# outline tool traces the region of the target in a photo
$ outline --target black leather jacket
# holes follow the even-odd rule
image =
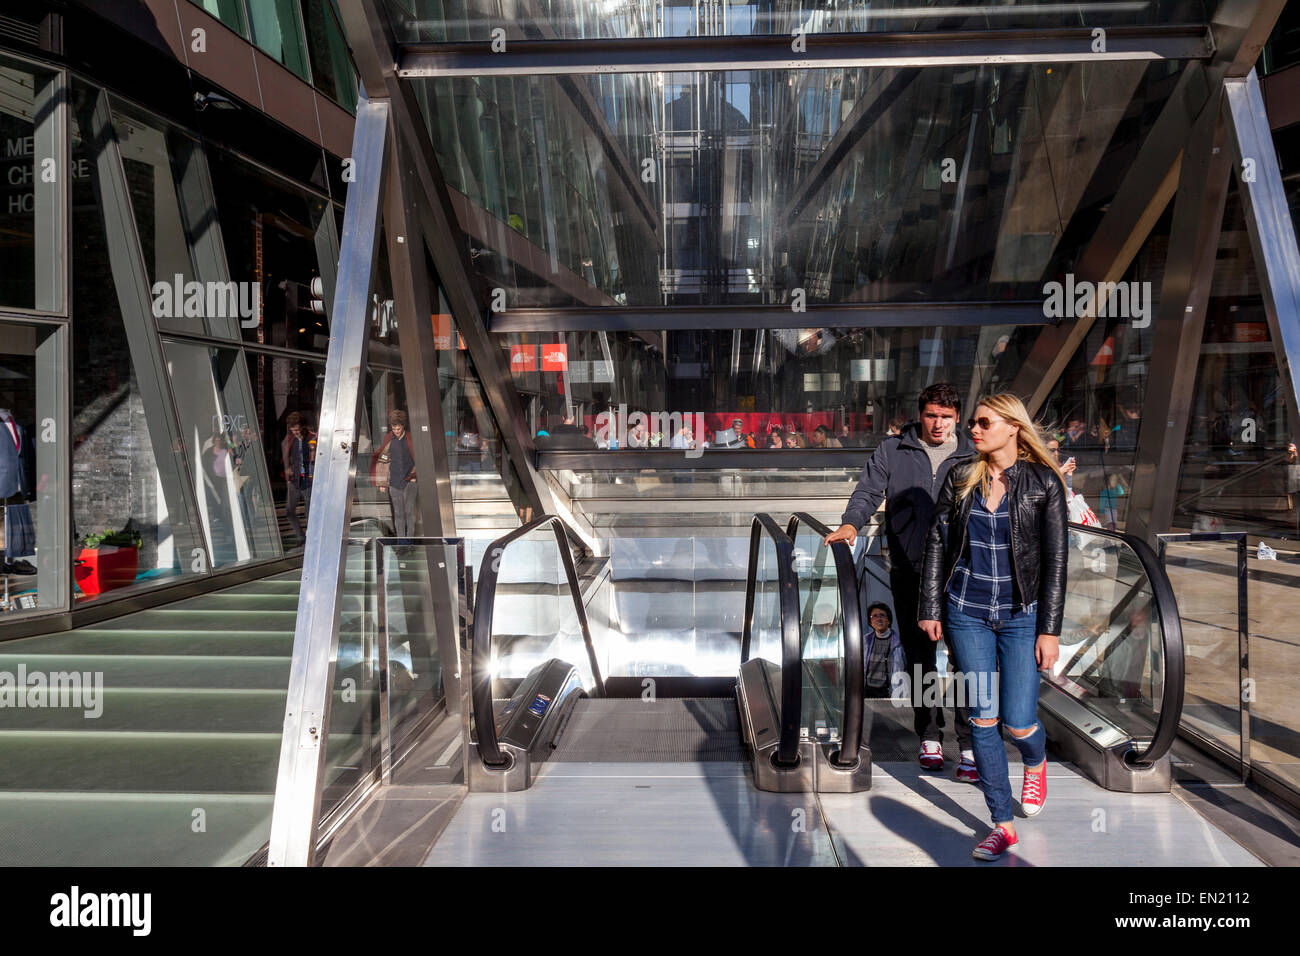
[[[1037,634],[1060,635],[1067,581],[1068,515],[1064,488],[1054,469],[1037,463],[1021,460],[1003,472],[1008,486],[1012,569],[1018,603],[1023,608],[1037,600]],[[963,464],[950,471],[936,504],[930,528],[922,576],[919,620],[942,620],[947,587],[958,560],[967,549],[967,527],[974,494],[957,501],[956,488],[969,471],[971,464]]]

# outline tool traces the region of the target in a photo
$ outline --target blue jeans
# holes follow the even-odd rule
[[[999,726],[980,726],[975,720],[1001,718],[1003,725],[1014,730],[1034,729],[1027,737],[1011,735],[1026,767],[1038,767],[1045,759],[1045,734],[1037,715],[1040,680],[1036,656],[1037,607],[1015,613],[1009,620],[998,622],[982,621],[958,611],[949,600],[945,626],[967,695],[966,700],[972,724],[972,742],[979,774],[979,785],[985,797],[994,825],[1012,821],[1014,808],[1006,752]]]

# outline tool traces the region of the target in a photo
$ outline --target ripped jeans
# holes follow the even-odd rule
[[[1046,736],[1037,715],[1040,680],[1036,656],[1037,607],[1015,613],[1008,621],[983,622],[954,608],[950,600],[944,626],[967,691],[966,701],[972,725],[972,743],[979,774],[979,786],[984,794],[994,825],[1013,821],[1014,809],[1006,752],[999,726],[981,726],[975,720],[1001,718],[1002,725],[1017,732],[1033,728],[1033,732],[1023,737],[1010,735],[1026,767],[1039,767],[1045,759]]]

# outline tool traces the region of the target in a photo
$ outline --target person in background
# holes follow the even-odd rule
[[[757,443],[753,434],[745,433],[743,420],[739,418],[734,418],[731,423],[732,430],[737,439],[741,442],[743,447],[753,448],[757,448]]]
[[[925,686],[938,686],[937,649],[917,625],[922,565],[934,502],[951,469],[975,456],[970,437],[956,427],[962,398],[954,385],[939,382],[924,389],[918,397],[919,421],[905,425],[900,435],[885,438],[871,455],[843,515],[841,526],[826,538],[827,543],[842,540],[851,545],[883,500],[885,504],[886,536],[889,553],[891,591],[912,686],[914,729],[920,739],[919,764],[925,770],[943,770],[942,744],[945,715],[942,706],[926,706]],[[966,707],[955,707],[954,727],[961,754],[956,779],[971,784],[979,779]]]
[[[1060,457],[1061,435],[1055,432],[1045,445],[1065,478],[1068,493],[1073,496],[1073,475],[1077,469],[1077,460],[1072,456],[1062,463]]]
[[[298,546],[305,545],[305,534],[297,516],[297,509],[300,499],[303,506],[303,522],[307,521],[310,505],[317,437],[306,425],[306,418],[296,411],[289,414],[286,421],[288,431],[282,445],[282,458],[287,486],[286,505],[286,518],[296,537]]]
[[[812,446],[819,448],[839,448],[843,447],[841,441],[833,437],[831,430],[828,426],[822,424],[815,427],[812,437]]]
[[[767,439],[767,448],[772,449],[782,449],[786,447],[785,442],[785,434],[781,429],[776,429],[769,432]]]
[[[415,534],[416,520],[417,476],[407,428],[407,417],[405,412],[399,409],[389,413],[388,422],[390,431],[380,451],[380,461],[387,454],[389,467],[387,492],[392,506],[396,537],[410,537]]]
[[[994,828],[972,851],[977,860],[993,860],[1018,843],[1006,751],[999,720],[1023,757],[1022,813],[1032,817],[1042,810],[1046,795],[1046,734],[1038,718],[1039,670],[1050,673],[1058,658],[1067,583],[1068,523],[1065,482],[1020,398],[1003,392],[981,400],[969,424],[978,456],[949,471],[932,514],[924,556],[919,625],[933,644],[947,637],[960,671],[977,690],[969,706],[979,778]]]
[[[864,636],[865,698],[890,698],[905,684],[900,675],[906,675],[906,660],[900,637],[893,627],[892,613],[886,604],[877,601],[868,607],[867,616],[870,627]]]

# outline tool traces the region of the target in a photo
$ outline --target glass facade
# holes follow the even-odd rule
[[[1200,531],[1240,531],[1295,540],[1300,534],[1300,461],[1294,453],[1297,430],[1296,410],[1287,399],[1236,186],[1229,193],[1212,284],[1175,500],[1174,525],[1181,529]]]
[[[810,7],[784,0],[732,3],[715,0],[660,0],[612,4],[586,0],[541,0],[535,13],[530,10],[510,19],[544,36],[590,39],[655,36],[720,36],[927,31],[1032,28],[1086,25],[1106,27],[1131,24],[1204,22],[1208,15],[1207,5],[1199,0],[1152,3],[1050,3],[1039,0],[1015,0],[1011,3],[926,6],[908,2],[863,3],[859,0],[839,0]],[[486,40],[502,20],[499,6],[486,0],[385,0],[388,16],[400,40]]]
[[[6,182],[29,190],[5,197],[0,309],[11,314],[1,320],[0,418],[10,415],[4,470],[15,486],[4,493],[4,609],[38,613],[102,601],[245,564],[279,558],[298,546],[311,492],[290,495],[286,460],[289,416],[302,414],[310,437],[319,408],[329,318],[311,309],[312,278],[334,275],[341,208],[326,196],[202,139],[195,133],[75,76],[5,58],[0,76]],[[375,389],[381,418],[396,402],[386,394],[400,360],[389,291],[375,296]],[[44,159],[60,156],[65,144],[71,161],[69,182],[43,188]],[[49,248],[67,234],[70,257]],[[71,292],[66,317],[61,311],[65,279]]]
[[[341,27],[336,0],[188,0],[222,22],[226,27],[254,43],[257,47],[349,111],[355,111],[358,87],[355,73]]]
[[[1139,142],[1177,78],[1177,64],[1129,62],[930,68],[631,74],[603,77],[456,78],[416,80],[441,165],[467,203],[460,211],[488,289],[505,290],[490,307],[792,304],[1014,300],[1041,301],[1042,282],[1070,269],[1090,234],[1078,224],[1095,221],[1116,185],[1100,164],[1118,138]]]

